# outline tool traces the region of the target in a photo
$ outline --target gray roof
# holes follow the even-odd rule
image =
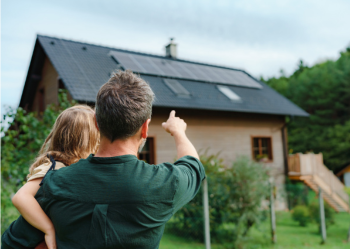
[[[75,100],[85,102],[95,102],[96,96],[99,89],[109,78],[112,72],[118,69],[123,69],[122,65],[117,63],[115,59],[111,56],[111,52],[116,51],[145,56],[196,64],[242,72],[247,75],[261,85],[261,88],[254,88],[230,85],[225,85],[229,88],[241,98],[241,101],[233,101],[218,90],[217,86],[223,84],[208,81],[184,79],[179,78],[175,79],[190,93],[190,98],[183,98],[179,97],[164,83],[163,78],[169,78],[163,75],[159,75],[140,73],[140,76],[149,83],[156,96],[154,107],[161,107],[200,109],[269,114],[281,115],[308,116],[306,112],[265,84],[255,79],[244,71],[231,68],[212,65],[140,53],[113,48],[100,46],[56,38],[38,35],[38,40],[43,49],[57,71],[65,86]]]

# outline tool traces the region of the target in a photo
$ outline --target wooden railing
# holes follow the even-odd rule
[[[349,204],[349,197],[344,190],[344,186],[342,182],[335,176],[333,172],[326,167],[323,163],[323,157],[322,153],[316,154],[305,154],[297,153],[299,154],[290,155],[288,160],[289,174],[291,176],[313,176],[315,181],[321,188],[329,194],[332,195],[336,194],[344,201]]]

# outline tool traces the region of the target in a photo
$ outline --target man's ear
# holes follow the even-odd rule
[[[148,132],[149,124],[151,120],[152,119],[147,119],[143,124],[141,130],[141,137],[146,139],[148,135]]]
[[[97,129],[99,132],[99,128],[97,123],[96,114],[94,116],[94,122]]]

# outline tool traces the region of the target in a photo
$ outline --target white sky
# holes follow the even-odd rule
[[[130,0],[109,1],[105,0],[61,0],[57,1],[23,0],[2,0],[1,5],[1,98],[2,110],[4,105],[18,106],[37,34],[47,35],[91,43],[162,55],[165,54],[164,47],[172,36],[178,44],[178,54],[180,58],[244,69],[256,77],[262,76],[267,77],[278,76],[281,68],[289,75],[295,70],[300,58],[308,65],[327,59],[336,59],[339,55],[350,43],[350,1],[346,0],[323,1],[319,0],[212,0],[154,0],[150,1]]]

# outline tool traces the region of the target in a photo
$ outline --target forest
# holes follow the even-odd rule
[[[311,152],[316,153],[323,152],[324,162],[327,167],[335,172],[344,166],[350,164],[350,46],[346,50],[341,52],[338,60],[327,60],[308,67],[301,59],[296,70],[292,75],[286,76],[282,69],[280,77],[274,77],[267,79],[261,78],[260,80],[264,82],[310,114],[309,118],[299,117],[288,117],[288,136],[289,153],[295,153],[299,152],[304,153]]]

